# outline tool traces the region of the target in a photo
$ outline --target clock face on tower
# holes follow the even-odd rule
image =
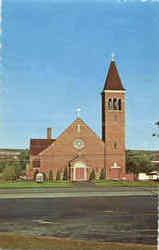
[[[74,140],[73,145],[76,149],[82,149],[85,145],[84,141],[82,139],[78,138],[79,139]]]

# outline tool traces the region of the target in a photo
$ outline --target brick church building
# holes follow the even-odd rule
[[[47,139],[30,139],[30,163],[27,169],[27,175],[29,179],[33,179],[34,174],[37,170],[42,173],[45,173],[48,178],[49,172],[51,169],[55,180],[58,174],[62,180],[64,173],[67,170],[69,181],[84,181],[89,180],[92,170],[94,170],[96,180],[100,177],[102,169],[104,169],[106,176],[105,178],[111,180],[129,180],[132,176],[126,174],[125,161],[125,90],[120,79],[114,59],[112,59],[101,95],[102,105],[102,140],[97,136],[95,132],[91,130],[87,124],[79,117],[57,138],[53,140],[52,135],[51,128],[47,129]]]

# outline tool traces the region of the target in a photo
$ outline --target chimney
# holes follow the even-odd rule
[[[52,139],[52,128],[47,128],[47,139]]]

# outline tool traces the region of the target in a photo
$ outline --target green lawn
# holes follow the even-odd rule
[[[96,250],[94,249],[103,250],[157,250],[157,246],[148,245],[121,243],[104,243],[84,241],[81,240],[77,241],[69,239],[62,239],[47,237],[34,236],[30,236],[18,235],[10,233],[5,233],[1,232],[0,235],[0,246],[1,248],[22,249],[28,249],[33,250],[37,249],[60,250]]]
[[[44,188],[65,187],[73,187],[73,184],[68,182],[69,181],[55,181],[52,183],[46,182],[42,183],[38,183],[29,181],[27,182],[28,181],[15,182],[11,182],[7,181],[9,182],[0,181],[0,188]]]
[[[68,181],[55,181],[52,183],[46,182],[42,183],[38,183],[31,181],[20,181],[14,182],[8,181],[0,181],[0,188],[22,188],[44,188],[69,187],[69,188],[74,187],[74,186],[75,185]],[[98,187],[159,187],[159,183],[147,181],[139,181],[131,182],[121,181],[117,181],[101,180],[99,181],[94,181],[95,185]]]
[[[95,186],[101,186],[105,187],[103,186],[114,187],[159,187],[159,183],[158,182],[146,181],[136,181],[132,182],[124,181],[119,181],[99,180],[100,181],[95,181],[93,182],[97,185]]]

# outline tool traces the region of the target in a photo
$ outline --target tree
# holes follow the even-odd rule
[[[132,151],[128,150],[126,154],[126,169],[128,173],[134,173],[137,177],[138,173],[143,172],[148,174],[149,173],[154,170],[154,167],[152,161],[152,155],[146,154],[145,152],[141,151],[142,152],[136,151]]]
[[[3,173],[4,178],[9,180],[10,179],[17,179],[21,174],[24,175],[25,168],[27,163],[29,160],[29,150],[23,150],[19,156],[15,159],[10,159],[4,160],[0,162],[0,173]]]
[[[7,165],[9,163],[7,162],[3,160],[4,161],[0,161],[0,172],[1,174]]]
[[[100,176],[100,180],[104,180],[106,176],[106,173],[105,168],[102,168]]]
[[[51,168],[49,171],[49,182],[53,182],[53,172]]]
[[[68,175],[67,166],[64,170],[63,180],[68,180]]]
[[[15,162],[14,160],[10,160],[10,161],[5,162],[5,166],[3,170],[3,173],[4,179],[9,180],[16,179],[21,175],[22,171],[21,167],[18,161]]]
[[[8,181],[10,181],[8,180],[12,181],[16,180],[17,177],[16,172],[16,166],[12,165],[14,166],[8,164],[5,168],[3,172],[3,178]]]
[[[22,171],[21,167],[19,163],[15,163],[17,164],[14,164],[15,169],[16,177],[17,178],[21,175]]]
[[[18,159],[22,170],[25,170],[26,168],[26,166],[29,161],[29,151],[30,150],[26,149],[22,151],[19,156]]]
[[[56,175],[56,180],[60,180],[60,172],[58,168]]]
[[[46,181],[47,181],[47,176],[45,172],[42,172],[43,176],[43,180]]]
[[[90,180],[94,180],[95,178],[95,172],[93,168],[90,174],[89,179]]]

